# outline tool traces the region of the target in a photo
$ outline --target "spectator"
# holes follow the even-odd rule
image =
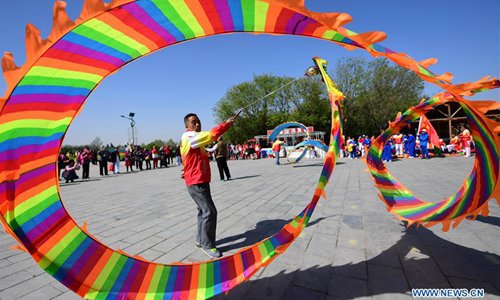
[[[272,145],[272,150],[274,154],[275,158],[275,165],[278,166],[280,165],[280,157],[281,145],[285,143],[280,139],[277,139]]]
[[[420,134],[419,136],[420,144],[420,148],[422,156],[422,159],[430,159],[429,153],[428,150],[428,146],[429,136],[425,129],[422,129]]]
[[[181,156],[180,145],[176,145],[178,146],[175,149],[175,157],[176,155],[177,166],[181,165],[182,163]]]
[[[119,172],[120,162],[120,158],[119,149],[117,148],[115,148],[113,152],[111,154],[111,162],[113,165],[113,174],[117,174],[121,172]]]
[[[158,165],[159,155],[155,145],[153,145],[153,149],[152,147],[151,153],[153,161],[153,169],[159,168],[158,167]]]
[[[125,154],[125,165],[127,173],[129,172],[129,168],[132,173],[133,171],[133,167],[132,169],[133,164],[132,157],[132,152],[130,147],[127,147]]]
[[[87,148],[84,148],[80,156],[80,160],[82,164],[82,180],[89,179],[89,174],[91,158],[91,154]]]
[[[461,130],[462,132],[459,137],[461,141],[461,146],[463,149],[464,153],[464,157],[468,157],[471,156],[471,149],[470,145],[471,141],[471,136],[470,131],[463,126],[462,125]]]
[[[65,167],[65,171],[63,173],[63,177],[66,181],[65,180],[66,183],[70,182],[74,182],[74,180],[79,178],[77,174],[76,175],[76,170],[79,169],[79,165],[75,163],[75,161],[74,160],[70,160],[68,165]]]
[[[97,160],[99,164],[100,176],[108,175],[108,170],[107,165],[109,158],[109,152],[106,150],[104,146],[101,146],[101,148],[97,155]]]

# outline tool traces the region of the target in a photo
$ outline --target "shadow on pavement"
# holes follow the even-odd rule
[[[493,253],[485,252],[452,243],[441,238],[428,229],[422,227],[417,229],[413,228],[406,230],[400,240],[371,259],[354,263],[309,267],[288,273],[280,272],[269,277],[244,282],[232,290],[226,295],[219,295],[212,299],[285,299],[289,300],[300,299],[352,299],[387,294],[393,294],[385,296],[396,299],[410,295],[411,288],[484,288],[485,295],[492,296],[500,296],[500,256]],[[334,255],[343,255],[349,259],[349,252],[362,249],[346,249],[336,248]]]
[[[77,185],[87,182],[100,181],[103,179],[97,178],[90,178],[92,179],[84,180],[80,179],[76,179],[74,182],[70,182],[66,183],[64,179],[60,179],[59,183],[61,187],[62,186],[66,186]]]
[[[243,176],[232,178],[230,179],[233,180],[238,180],[252,178],[259,177],[262,175],[250,175],[248,176]]]
[[[79,179],[78,181],[74,182],[69,182],[67,183],[63,181],[60,181],[59,185],[62,186],[67,186],[78,185],[82,183]]]
[[[491,216],[485,217],[478,215],[476,219],[478,221],[489,224],[497,226],[500,226],[500,218]]]
[[[256,243],[277,233],[288,223],[293,219],[288,220],[278,219],[276,220],[269,220],[261,221],[256,224],[255,228],[247,231],[241,234],[236,235],[224,238],[217,241],[217,245],[220,251],[224,253],[225,252],[250,246]],[[324,218],[319,218],[308,224],[308,227],[314,225],[326,218],[322,217]],[[237,243],[230,244],[235,241]]]
[[[319,163],[303,165],[295,165],[292,167],[296,168],[311,167],[323,167],[323,162]],[[341,162],[337,161],[336,164],[336,165],[340,165],[345,164],[345,162]]]

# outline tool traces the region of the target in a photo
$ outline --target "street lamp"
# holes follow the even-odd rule
[[[127,119],[131,121],[130,124],[132,131],[132,144],[135,145],[135,141],[134,130],[135,122],[133,118],[135,115],[135,113],[131,112],[130,112],[128,117],[121,115],[121,117]]]

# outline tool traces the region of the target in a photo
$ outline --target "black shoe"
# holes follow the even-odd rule
[[[207,249],[201,248],[201,250],[211,258],[218,258],[222,257],[222,255],[220,251],[216,248]]]
[[[195,242],[195,247],[200,248],[202,247],[201,243],[197,242]]]

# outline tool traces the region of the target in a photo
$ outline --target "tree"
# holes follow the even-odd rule
[[[262,134],[282,123],[293,121],[300,122],[307,126],[313,125],[316,130],[325,132],[327,144],[331,127],[331,113],[327,90],[319,76],[314,78],[300,78],[294,84],[278,89],[290,82],[293,78],[268,75],[257,75],[249,82],[244,82],[230,88],[213,109],[216,120],[221,123],[232,116],[241,108],[252,103],[237,120],[237,124],[228,131],[227,136],[230,141],[239,143]],[[398,112],[402,112],[412,105],[417,104],[422,97],[423,81],[412,72],[398,66],[391,66],[386,59],[378,59],[369,62],[358,57],[339,60],[332,77],[346,97],[343,103],[343,107],[346,135],[358,136],[362,134],[377,135],[387,127],[387,121],[393,120]],[[277,91],[264,100],[258,101],[276,89]]]
[[[102,139],[101,141],[100,137],[96,137],[90,144],[89,146],[91,149],[92,150],[99,150],[103,144]]]
[[[155,139],[155,140],[151,142],[146,145],[147,148],[152,149],[154,145],[157,149],[159,149],[159,148],[164,146],[165,145],[165,141],[164,141],[160,139]]]
[[[222,122],[233,116],[239,109],[248,105],[254,103],[243,112],[237,120],[237,125],[231,128],[226,135],[231,142],[240,143],[252,138],[256,135],[260,135],[282,123],[290,121],[304,122],[307,126],[321,124],[320,128],[329,128],[329,115],[323,116],[326,108],[327,112],[329,103],[326,96],[326,90],[320,81],[303,78],[292,84],[280,89],[294,79],[293,78],[270,75],[254,76],[252,82],[244,82],[230,88],[223,97],[216,105],[213,110],[217,122]],[[274,91],[276,91],[265,99],[262,98]]]
[[[292,101],[296,101],[294,110],[292,114],[292,119],[307,126],[311,125],[314,126],[316,131],[322,131],[326,133],[325,139],[328,144],[329,140],[329,133],[331,129],[331,110],[327,91],[319,76],[313,79],[305,78],[301,79],[294,87],[295,96]]]
[[[333,79],[346,97],[343,107],[345,122],[345,135],[357,136],[362,134],[377,135],[388,126],[388,121],[393,121],[398,112],[402,112],[411,106],[417,104],[423,96],[423,82],[415,73],[398,66],[391,66],[387,59],[378,59],[369,62],[360,58],[349,58],[339,60],[333,73]]]
[[[170,147],[171,148],[175,148],[177,145],[173,140],[171,137],[166,143],[166,145]]]

